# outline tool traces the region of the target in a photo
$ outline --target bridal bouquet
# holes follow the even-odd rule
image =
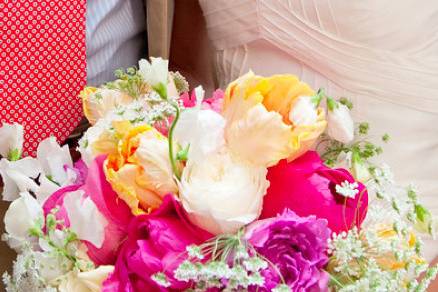
[[[168,61],[154,58],[139,61],[139,67],[115,72],[118,79],[98,88],[86,87],[81,94],[85,114],[92,126],[84,134],[78,145],[81,159],[73,162],[68,146],[59,146],[53,137],[40,142],[36,157],[21,157],[23,129],[19,124],[4,124],[0,131],[0,171],[3,181],[3,199],[11,202],[4,219],[6,233],[2,237],[18,254],[11,273],[2,275],[7,291],[350,291],[424,291],[437,273],[438,267],[430,267],[422,256],[422,236],[433,233],[438,224],[429,211],[420,204],[413,186],[401,187],[395,183],[388,166],[373,163],[373,158],[383,150],[367,140],[368,123],[354,124],[350,116],[352,104],[345,98],[337,100],[324,94],[323,90],[315,91],[292,75],[258,76],[250,72],[231,83],[225,91],[217,90],[207,99],[201,86],[190,92],[186,80],[177,72],[168,72]]]

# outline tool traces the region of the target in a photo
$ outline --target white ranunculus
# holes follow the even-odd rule
[[[0,129],[0,155],[5,158],[13,158],[17,159],[21,155],[23,142],[24,131],[22,125],[15,123],[13,124],[3,123],[3,125]],[[16,157],[8,157],[12,154],[16,154]]]
[[[168,70],[168,61],[161,58],[157,58],[151,57],[150,62],[144,58],[139,61],[139,74],[143,77],[144,81],[153,87],[159,86],[161,83],[163,86],[167,86]]]
[[[0,174],[2,177],[4,186],[2,196],[4,201],[12,201],[19,197],[19,192],[29,191],[36,192],[39,188],[34,179],[36,179],[40,173],[41,169],[39,163],[36,159],[30,157],[26,157],[16,161],[9,161],[4,158],[0,160]]]
[[[178,188],[173,178],[173,173],[169,157],[168,140],[163,136],[154,130],[144,132],[140,136],[140,143],[134,155],[138,165],[140,165],[143,169],[141,179],[138,180],[142,187],[152,190],[163,196],[169,193],[177,193]]]
[[[37,225],[41,227],[44,221],[44,216],[42,208],[34,197],[33,197],[27,192],[21,192],[19,198],[13,201],[6,212],[4,217],[5,231],[7,232],[8,244],[13,248],[18,248],[25,242],[29,241],[29,230]]]
[[[311,125],[317,123],[318,114],[315,103],[312,101],[312,97],[308,96],[300,96],[292,108],[289,113],[289,119],[293,124],[294,126],[303,125]]]
[[[348,107],[343,104],[336,102],[336,105],[329,107],[327,119],[328,123],[328,135],[332,138],[342,143],[346,144],[352,142],[354,138],[354,123],[349,110]]]
[[[82,190],[67,193],[64,198],[64,207],[66,210],[70,224],[70,229],[77,234],[79,239],[88,241],[98,248],[102,247],[103,241],[104,241],[105,229],[108,223],[104,216],[100,212],[90,197],[85,197]]]
[[[186,211],[188,212],[190,220],[196,225],[214,234],[229,233],[233,233],[241,227],[257,219],[260,214],[264,195],[270,183],[266,179],[267,169],[262,167],[254,167],[234,162],[228,153],[222,153],[220,154],[212,154],[199,161],[189,161],[183,171],[180,184],[180,197]]]

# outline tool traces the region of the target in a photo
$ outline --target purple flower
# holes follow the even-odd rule
[[[327,244],[330,234],[330,230],[327,226],[327,220],[323,219],[318,219],[314,216],[304,217],[300,217],[288,209],[276,217],[257,221],[248,226],[246,232],[245,237],[254,247],[259,254],[271,262],[275,267],[272,266],[262,273],[265,279],[265,283],[264,288],[269,291],[281,283],[280,273],[286,284],[290,287],[292,291],[327,291],[328,275],[323,269],[328,262],[327,249]]]

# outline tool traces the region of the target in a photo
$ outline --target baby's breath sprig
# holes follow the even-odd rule
[[[178,259],[185,258],[173,273],[173,277],[178,281],[189,282],[192,286],[190,291],[205,291],[211,288],[225,289],[223,291],[244,291],[250,287],[264,287],[265,281],[262,272],[267,269],[271,269],[279,275],[280,281],[276,291],[290,291],[278,269],[268,260],[257,253],[254,247],[243,238],[243,230],[239,230],[236,235],[220,235],[200,245],[191,245],[186,248],[186,252]],[[154,274],[153,279],[159,284],[169,281],[168,277],[162,278],[167,273],[165,271]]]

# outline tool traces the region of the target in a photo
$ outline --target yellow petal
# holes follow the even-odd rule
[[[292,150],[290,141],[291,133],[291,127],[283,123],[281,115],[275,112],[268,112],[262,104],[258,104],[249,110],[243,118],[232,123],[226,130],[226,139],[232,154],[241,160],[254,165],[268,167],[276,164],[280,160],[288,157]]]
[[[305,83],[301,82],[296,76],[292,75],[275,75],[266,79],[271,86],[269,91],[264,94],[263,104],[264,104],[268,111],[275,111],[281,114],[285,123],[290,124],[289,117],[289,113],[294,104],[300,96],[312,96],[316,93]]]
[[[138,215],[148,212],[152,209],[159,207],[162,201],[159,195],[145,188],[141,188],[141,167],[131,164],[124,165],[117,172],[113,169],[107,166],[107,161],[104,168],[107,180],[108,180],[121,199],[130,207],[133,214]]]

